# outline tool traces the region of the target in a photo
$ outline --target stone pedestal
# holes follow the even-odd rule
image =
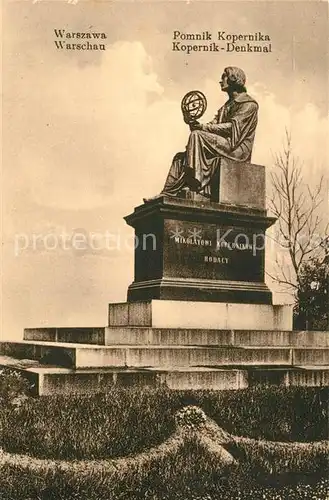
[[[286,305],[252,304],[244,304],[184,301],[170,300],[153,300],[145,302],[132,302],[109,304],[109,327],[145,327],[175,329],[181,329],[224,330],[229,331],[237,329],[246,330],[271,331],[288,331],[292,329],[292,306]]]
[[[126,222],[134,228],[136,237],[135,262],[135,278],[128,290],[128,301],[144,301],[152,299],[229,302],[233,303],[268,304],[272,302],[271,293],[264,281],[265,239],[265,230],[275,222],[274,218],[267,217],[265,210],[239,206],[189,200],[161,196],[138,207],[133,213],[125,218]]]

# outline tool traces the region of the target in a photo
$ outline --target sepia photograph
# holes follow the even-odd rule
[[[325,500],[329,499],[329,162],[328,137],[329,51],[329,6],[322,0],[4,0],[2,4],[2,99],[0,409],[0,499],[5,500]]]

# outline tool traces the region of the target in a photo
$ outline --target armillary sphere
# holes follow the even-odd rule
[[[183,98],[181,103],[181,107],[184,118],[184,120],[188,125],[196,121],[203,115],[206,110],[207,106],[207,101],[205,96],[202,92],[197,90],[194,90],[187,93]]]

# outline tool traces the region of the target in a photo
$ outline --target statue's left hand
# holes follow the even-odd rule
[[[183,113],[183,118],[185,123],[188,124],[190,123],[190,118],[189,114],[185,113]]]

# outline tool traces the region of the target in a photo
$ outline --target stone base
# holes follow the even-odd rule
[[[291,331],[291,308],[287,306],[188,302],[155,300],[147,302],[110,304],[108,327],[83,328],[29,328],[24,331],[24,341],[0,341],[0,367],[5,366],[19,370],[35,387],[35,393],[39,395],[62,394],[84,394],[107,391],[114,386],[164,386],[179,390],[201,389],[212,390],[235,390],[258,385],[267,386],[272,385],[320,387],[329,385],[329,332]],[[241,329],[237,327],[256,324],[258,329]],[[276,328],[268,330],[270,324]]]
[[[132,283],[129,287],[127,297],[128,302],[137,301],[145,301],[153,299],[170,300],[181,300],[222,302],[242,303],[251,304],[272,304],[272,293],[264,283],[250,282],[243,282],[206,280],[163,278],[162,279],[136,282]]]
[[[286,305],[241,304],[218,302],[202,302],[171,300],[153,300],[142,302],[128,302],[109,305],[109,326],[148,326],[158,328],[196,328],[225,330],[229,329],[250,330],[292,330],[292,306]]]

